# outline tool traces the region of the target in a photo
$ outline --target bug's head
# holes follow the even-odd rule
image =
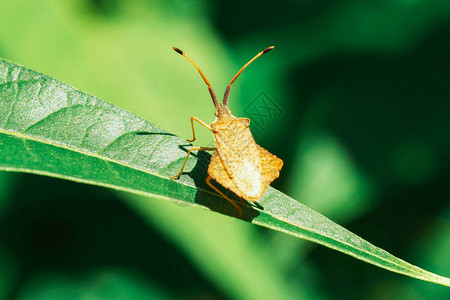
[[[217,107],[216,108],[215,114],[216,118],[221,119],[226,119],[231,118],[231,113],[227,105],[222,104],[224,103],[219,103]]]
[[[198,71],[203,79],[207,85],[213,101],[215,108],[216,108],[215,115],[218,118],[222,117],[231,116],[231,112],[228,108],[229,92],[230,94],[231,87],[234,82],[246,67],[252,63],[257,58],[275,48],[274,46],[270,46],[259,53],[240,69],[237,74],[233,77],[231,81],[226,88],[223,100],[223,103],[219,103],[216,96],[214,91],[208,80],[204,74],[201,70],[183,51],[178,48],[174,47],[173,48],[176,52],[183,56],[191,62]]]

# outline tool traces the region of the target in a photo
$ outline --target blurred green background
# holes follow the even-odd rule
[[[0,56],[51,76],[133,112],[186,139],[192,137],[188,118],[193,115],[208,123],[214,120],[213,107],[207,89],[193,67],[170,48],[176,46],[184,50],[204,71],[219,96],[239,68],[259,51],[273,44],[276,48],[249,67],[236,82],[231,93],[230,107],[234,115],[248,117],[252,102],[263,93],[278,107],[279,113],[268,118],[263,126],[251,125],[258,143],[284,160],[285,167],[273,186],[344,226],[372,243],[409,262],[441,275],[450,276],[450,54],[450,6],[448,0],[325,1],[321,0],[239,1],[40,0],[1,0],[0,5]],[[450,299],[450,289],[385,271],[324,247],[216,214],[101,188],[32,175],[0,172],[0,299]],[[213,140],[211,133],[199,128],[197,145],[209,145]]]

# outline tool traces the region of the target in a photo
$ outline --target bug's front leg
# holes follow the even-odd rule
[[[170,180],[172,180],[175,178],[180,176],[183,172],[185,166],[187,162],[189,156],[191,152],[191,151],[195,150],[200,151],[204,150],[208,151],[212,151],[216,150],[216,148],[204,147],[193,147],[189,149],[183,164],[179,173],[171,177]]]
[[[201,120],[196,117],[192,116],[191,119],[191,123],[193,135],[193,139],[187,141],[191,143],[196,140],[196,138],[194,128],[194,124],[193,122],[194,120],[202,125],[211,131],[213,131],[211,127],[207,124]]]

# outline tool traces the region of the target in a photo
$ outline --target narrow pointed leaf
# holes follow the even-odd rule
[[[201,151],[188,160],[187,172],[175,181],[169,180],[170,176],[177,174],[184,160],[188,143],[130,112],[123,110],[44,75],[0,59],[0,170],[34,173],[117,189],[152,197],[147,201],[169,200],[185,205],[197,206],[231,216],[236,216],[236,209],[205,186],[206,171],[211,156]],[[450,279],[426,271],[408,263],[371,244],[321,215],[275,189],[270,188],[256,206],[243,206],[243,219],[249,222],[319,243],[385,269],[423,280],[450,286]]]

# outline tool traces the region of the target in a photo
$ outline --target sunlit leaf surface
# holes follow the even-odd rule
[[[46,76],[0,59],[0,170],[32,173],[67,179],[139,194],[152,197],[148,201],[170,200],[186,205],[197,206],[231,216],[237,216],[236,208],[207,188],[204,182],[210,155],[202,152],[190,158],[186,170],[179,180],[172,181],[168,178],[177,173],[186,155],[187,142],[128,112]],[[270,187],[257,206],[246,205],[243,209],[243,220],[283,232],[324,245],[380,267],[416,278],[450,286],[450,280],[414,266],[371,244],[293,199]]]

